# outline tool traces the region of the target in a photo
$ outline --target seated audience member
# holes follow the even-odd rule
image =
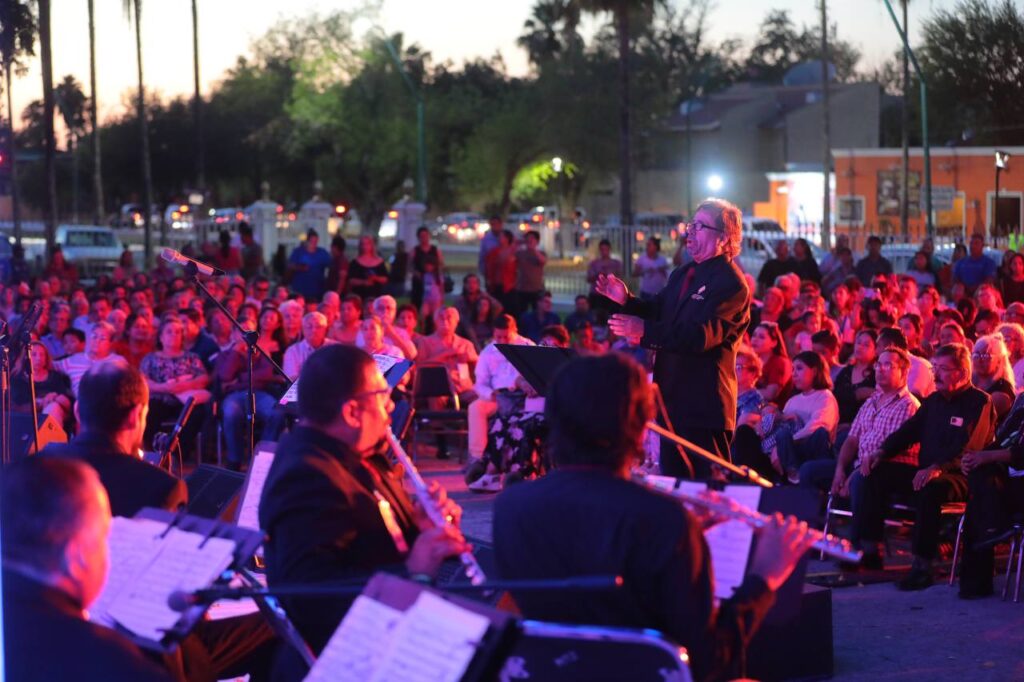
[[[198,406],[210,402],[211,395],[207,388],[210,378],[198,355],[184,350],[184,326],[178,317],[166,317],[160,326],[158,334],[159,344],[158,349],[144,358],[139,369],[145,377],[150,390],[150,429],[147,434],[147,443],[162,423],[177,420],[183,405],[191,397]],[[202,420],[193,417],[186,426],[187,431],[181,437],[181,443],[188,443],[198,430]]]
[[[56,362],[55,367],[70,377],[73,392],[77,395],[79,383],[84,373],[91,367],[110,361],[125,361],[123,357],[112,352],[113,327],[105,322],[98,322],[93,325],[88,337],[88,342],[84,351],[70,355]]]
[[[52,416],[62,428],[67,429],[72,407],[73,396],[69,377],[55,368],[45,345],[37,341],[33,341],[29,348],[33,365],[33,370],[36,405],[41,423],[46,416]],[[11,382],[11,400],[14,411],[31,412],[32,394],[29,379],[27,361],[22,370],[13,376]]]
[[[840,342],[838,336],[830,330],[825,329],[815,332],[811,337],[811,350],[821,355],[824,360],[831,379],[834,383],[837,374],[842,369],[842,365],[839,360],[840,348]]]
[[[294,381],[298,379],[302,366],[311,354],[325,343],[335,343],[326,338],[328,325],[326,317],[322,313],[316,312],[306,313],[302,320],[302,338],[290,346],[285,352],[283,360],[283,369],[290,380]]]
[[[0,523],[2,527],[4,650],[5,672],[8,680],[136,680],[171,681],[168,672],[144,657],[135,644],[114,630],[86,621],[86,611],[101,592],[106,581],[109,562],[107,539],[111,522],[110,505],[97,473],[83,462],[34,457],[12,464],[0,479]]]
[[[467,393],[473,389],[472,371],[478,361],[478,355],[474,346],[469,340],[456,335],[455,331],[458,325],[458,311],[451,307],[443,307],[434,313],[435,332],[424,338],[420,351],[419,361],[423,363],[442,364],[448,369],[453,389],[460,394]]]
[[[857,333],[850,362],[841,369],[835,378],[833,392],[839,408],[839,425],[850,425],[859,409],[875,390],[876,333],[868,328]]]
[[[304,313],[304,306],[295,299],[286,301],[277,308],[281,314],[285,339],[286,343],[290,345],[294,343],[302,338],[302,321]]]
[[[908,344],[908,349],[911,354],[924,358],[928,358],[928,354],[923,345],[923,341],[924,323],[922,317],[917,313],[912,312],[901,315],[897,323],[898,328],[903,332]]]
[[[594,313],[590,308],[588,296],[582,295],[578,295],[575,299],[575,307],[572,313],[566,316],[564,326],[572,335],[583,323],[590,323],[592,326],[596,321]]]
[[[386,355],[398,358],[404,358],[402,351],[397,347],[385,341],[382,324],[378,318],[372,317],[362,320],[360,335],[356,345],[371,355]]]
[[[453,304],[460,314],[460,318],[467,320],[472,319],[472,313],[480,300],[485,299],[489,300],[495,317],[503,312],[502,304],[495,298],[482,289],[479,275],[475,273],[468,273],[463,277],[462,291]]]
[[[62,334],[63,355],[56,359],[61,360],[85,351],[86,345],[86,334],[77,328],[69,328]]]
[[[489,420],[498,410],[498,394],[513,392],[519,374],[512,364],[497,348],[496,344],[526,345],[533,346],[533,342],[519,334],[515,320],[510,315],[504,314],[495,321],[495,342],[485,347],[480,354],[476,366],[476,376],[474,388],[477,398],[468,406],[468,449],[470,460],[470,467],[466,476],[468,484],[480,476],[473,463],[481,461],[488,442]]]
[[[769,402],[784,403],[789,391],[792,374],[792,365],[778,324],[770,322],[763,322],[756,327],[751,335],[751,347],[761,360],[762,372],[757,387],[764,399]]]
[[[903,349],[892,347],[879,355],[876,373],[878,388],[859,410],[848,435],[841,448],[834,467],[829,467],[830,462],[809,462],[800,469],[801,483],[820,488],[832,475],[830,493],[835,496],[850,497],[852,513],[851,542],[865,553],[860,566],[869,569],[882,569],[882,561],[879,549],[883,539],[885,508],[879,505],[864,506],[863,492],[866,485],[878,485],[883,492],[902,492],[894,488],[886,488],[892,481],[909,480],[918,467],[918,447],[914,445],[890,459],[869,468],[868,459],[879,449],[886,438],[916,413],[921,403],[907,390],[906,381],[910,364],[909,356]],[[857,565],[844,567],[856,570]]]
[[[1006,322],[998,326],[997,331],[1003,338],[1006,345],[1014,377],[1014,384],[1019,391],[1024,388],[1024,328],[1019,323]]]
[[[454,519],[453,525],[438,529],[407,496],[399,473],[380,450],[391,417],[390,389],[371,357],[357,348],[335,344],[320,349],[307,360],[300,376],[298,394],[299,424],[281,440],[265,485],[259,509],[260,526],[269,534],[265,544],[268,585],[309,585],[363,578],[380,569],[430,581],[436,575],[443,559],[469,550],[457,526],[462,511],[434,487],[444,514]],[[319,654],[352,603],[352,598],[284,598],[287,613],[306,642]],[[301,679],[303,673],[294,673],[281,679]],[[381,509],[388,508],[388,519],[382,522]]]
[[[481,297],[476,301],[464,322],[466,336],[472,340],[477,348],[481,350],[491,341],[494,335],[495,322],[498,318],[490,298]]]
[[[996,311],[990,310],[980,310],[975,317],[973,330],[975,338],[991,334],[997,328],[1001,321],[1000,315]]]
[[[572,347],[579,355],[600,355],[608,352],[608,345],[595,340],[595,334],[593,326],[589,323],[582,323],[576,330]]]
[[[832,385],[823,359],[816,353],[811,351],[798,354],[793,361],[793,375],[794,395],[787,401],[780,418],[792,427],[780,429],[776,437],[776,449],[771,462],[778,472],[784,475],[793,483],[797,482],[799,468],[806,461],[831,458],[831,445],[838,422],[838,407],[831,391]]]
[[[349,345],[355,345],[359,332],[363,303],[361,298],[353,293],[344,297],[341,304],[339,320],[330,328],[329,337],[334,341]]]
[[[889,462],[916,444],[920,444],[918,468],[889,469],[884,477],[866,476],[861,501],[861,513],[883,514],[888,495],[894,491],[912,491],[915,514],[912,548],[914,558],[911,573],[898,584],[901,590],[917,590],[927,588],[933,581],[931,566],[937,555],[942,503],[965,500],[968,484],[959,466],[963,452],[983,449],[991,440],[995,429],[995,413],[989,396],[971,384],[972,365],[969,352],[963,345],[941,346],[933,356],[936,391],[923,401],[919,410],[883,442],[880,448],[863,460],[859,470],[870,473],[881,463]]]
[[[415,360],[417,353],[416,347],[410,334],[406,329],[396,324],[398,309],[397,303],[391,295],[384,295],[375,298],[371,306],[372,315],[378,318],[382,326],[384,337],[384,341],[397,347],[405,358],[409,360]]]
[[[415,357],[419,360],[419,356],[422,351],[422,345],[426,337],[417,331],[417,327],[419,323],[417,309],[410,304],[404,304],[397,309],[396,320],[396,329],[402,330],[405,334],[411,340],[416,351]]]
[[[525,312],[520,316],[518,324],[522,334],[534,342],[538,341],[542,329],[551,325],[562,324],[559,316],[552,311],[553,302],[552,295],[548,290],[540,294],[536,304],[536,309]]]
[[[64,304],[56,304],[51,306],[48,321],[48,333],[40,339],[49,352],[51,358],[59,358],[66,354],[62,337],[64,333],[70,326],[71,314],[70,308]]]
[[[144,358],[156,349],[156,335],[152,323],[148,317],[134,312],[126,320],[126,338],[114,344],[114,351],[123,357],[134,367],[139,368]]]
[[[910,357],[911,365],[908,378],[908,388],[912,394],[921,399],[928,398],[936,389],[936,382],[931,362],[912,353]],[[876,347],[879,354],[891,346],[895,346],[909,351],[907,340],[900,329],[893,327],[884,327],[878,333]]]
[[[737,424],[749,423],[748,415],[756,415],[756,419],[759,419],[761,410],[765,404],[764,399],[756,388],[756,384],[762,370],[760,358],[752,350],[742,347],[737,352],[736,366],[737,386]]]
[[[972,379],[973,385],[990,396],[997,418],[997,425],[1008,413],[1016,396],[1016,385],[1006,346],[1001,336],[996,333],[977,338],[972,353],[973,374]]]
[[[661,240],[656,237],[649,237],[645,245],[645,252],[638,257],[633,265],[633,275],[640,278],[639,294],[642,299],[653,299],[667,284],[670,268],[668,259],[661,254]],[[750,286],[750,291],[754,291],[754,286]]]
[[[501,579],[555,579],[605,573],[623,576],[622,589],[589,594],[584,598],[566,591],[512,593],[524,617],[557,622],[658,629],[687,649],[695,680],[726,678],[737,673],[743,648],[761,623],[777,589],[812,542],[803,524],[779,518],[762,529],[747,577],[733,595],[714,608],[709,552],[700,525],[677,499],[629,480],[629,471],[641,455],[645,425],[654,415],[650,387],[639,365],[623,356],[613,355],[573,359],[556,376],[545,405],[554,470],[544,477],[507,488],[496,500],[493,523],[497,569]]]

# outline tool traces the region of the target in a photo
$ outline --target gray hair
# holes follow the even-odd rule
[[[730,260],[738,256],[741,250],[742,228],[742,213],[739,208],[724,199],[716,198],[707,198],[700,203],[693,214],[703,210],[715,216],[715,227],[722,232],[725,242],[723,248],[723,252]]]

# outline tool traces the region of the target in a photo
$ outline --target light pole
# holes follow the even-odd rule
[[[1010,154],[1004,151],[996,150],[994,154],[995,158],[995,193],[993,207],[992,222],[992,226],[997,232],[999,227],[998,219],[1000,184],[1000,180],[1001,172],[1007,169],[1010,156]]]
[[[421,203],[426,203],[427,193],[425,147],[425,124],[424,101],[422,91],[410,78],[392,41],[378,28],[376,30],[382,40],[404,83],[415,101],[417,125],[417,165],[416,198]]]

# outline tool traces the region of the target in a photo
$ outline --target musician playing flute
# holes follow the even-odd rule
[[[339,344],[320,347],[307,360],[299,377],[298,402],[299,425],[281,440],[265,485],[259,509],[260,526],[270,537],[265,544],[268,585],[272,588],[276,585],[311,585],[364,578],[381,569],[425,581],[435,577],[442,560],[470,550],[457,526],[462,512],[435,484],[431,491],[452,525],[436,528],[405,492],[399,472],[393,470],[386,457],[386,435],[393,406],[388,385],[371,356],[358,348]],[[286,599],[286,609],[301,635],[318,655],[352,603],[350,598],[317,598]]]
[[[650,301],[631,296],[624,282],[613,275],[600,275],[595,285],[596,291],[622,306],[622,312],[611,316],[609,327],[617,336],[639,340],[642,347],[655,350],[654,379],[663,394],[671,425],[680,436],[724,459],[729,459],[729,448],[735,428],[737,392],[735,367],[736,351],[749,322],[750,294],[745,278],[733,260],[740,253],[742,220],[740,209],[721,199],[706,199],[699,206],[686,228],[686,248],[694,261],[673,271],[664,289]],[[676,445],[663,441],[660,454],[661,473],[672,476],[689,476]],[[711,471],[705,460],[693,459],[696,479],[707,478]]]
[[[546,406],[553,471],[543,478],[510,487],[496,498],[493,527],[497,566],[502,579],[554,579],[580,575],[615,574],[624,577],[623,589],[602,593],[512,592],[525,617],[549,621],[657,629],[688,649],[695,680],[718,679],[734,672],[741,653],[774,601],[774,595],[813,541],[805,523],[779,518],[762,530],[745,580],[732,597],[714,606],[709,550],[702,533],[702,525],[677,499],[630,480],[630,466],[642,459],[644,426],[653,416],[651,388],[641,367],[627,356],[616,354],[573,359],[560,370],[548,392]]]

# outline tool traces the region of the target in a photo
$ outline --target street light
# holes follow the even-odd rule
[[[1011,155],[1005,151],[997,150],[994,152],[995,160],[995,194],[994,198],[992,222],[995,229],[998,230],[998,206],[1000,190],[1000,178],[1001,172],[1008,169],[1008,163]]]
[[[721,190],[724,185],[724,180],[720,175],[716,174],[711,174],[708,178],[706,183],[709,190],[713,192],[717,192]]]
[[[563,165],[563,161],[561,157],[554,157],[551,161],[552,170],[556,173],[561,173]]]

